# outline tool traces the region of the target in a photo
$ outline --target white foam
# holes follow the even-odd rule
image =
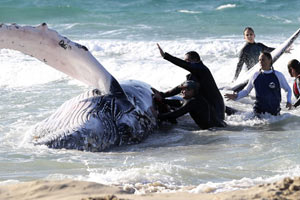
[[[185,10],[178,10],[178,12],[183,13],[193,14],[197,14],[202,13],[201,11],[197,11]]]
[[[229,8],[235,8],[236,6],[236,4],[224,4],[226,5],[222,5],[216,8],[216,10],[221,10]]]
[[[67,77],[66,75],[51,68],[36,59],[18,52],[17,51],[2,49],[0,52],[0,61],[1,65],[0,72],[0,86],[13,87],[25,87],[38,84],[42,84]]]
[[[286,177],[292,177],[299,176],[300,174],[300,168],[297,164],[297,166],[290,169],[286,169],[285,171],[278,171],[278,174],[270,177],[244,178],[237,180],[228,181],[216,183],[210,182],[202,184],[200,184],[196,187],[193,189],[189,191],[192,193],[209,193],[213,192],[216,193],[220,192],[237,190],[242,189],[246,189],[255,185],[269,183],[275,182],[281,180]]]
[[[143,81],[159,89],[167,89],[184,81],[187,71],[175,66],[162,58],[161,57],[155,43],[159,42],[163,50],[179,58],[183,58],[185,53],[192,50],[197,51],[200,55],[205,65],[209,67],[219,87],[228,86],[233,78],[235,71],[237,61],[238,53],[244,44],[243,38],[239,37],[231,37],[229,38],[208,38],[201,40],[187,40],[183,39],[176,41],[131,41],[109,40],[80,40],[78,42],[88,47],[91,52],[103,65],[108,71],[120,81],[124,80],[133,79]],[[57,80],[66,79],[72,80],[71,84],[80,84],[62,73],[55,70],[40,62],[35,59],[15,51],[5,50],[1,50],[0,59],[1,65],[6,67],[0,68],[0,86],[13,87],[23,87],[46,83]],[[285,54],[275,63],[274,67],[285,74],[290,83],[293,82],[286,69],[286,65],[289,60],[298,57],[300,50],[296,49],[289,54]],[[277,46],[283,38],[279,38],[277,43],[270,44],[269,42],[261,41],[269,45]]]
[[[268,16],[260,14],[258,16],[262,17],[263,18],[270,19],[270,20],[278,22],[279,21],[283,22],[285,24],[290,24],[293,22],[291,20],[283,18],[284,17],[275,16],[277,15],[273,16]]]
[[[20,181],[16,180],[4,180],[6,181],[2,181],[1,180],[0,185],[10,185],[20,183]]]
[[[168,42],[170,41],[157,41],[153,42],[135,41],[128,42],[120,41],[101,41],[97,40],[91,41],[79,41],[87,46],[108,71],[119,80],[134,79],[140,80],[146,82],[159,89],[164,89],[172,87],[184,81],[185,77],[189,72],[180,68],[165,60],[161,57],[157,48],[156,43],[159,42],[162,48],[167,52],[175,56],[183,59],[185,53],[192,50],[198,51],[205,64],[210,68],[217,80],[218,75],[222,77],[218,79],[221,82],[228,82],[228,78],[229,77],[224,77],[224,70],[227,76],[228,72],[231,80],[236,69],[228,70],[228,67],[232,68],[235,64],[237,60],[237,53],[243,44],[241,39],[238,44],[235,40],[229,39],[219,39],[210,38],[197,41],[185,40]]]

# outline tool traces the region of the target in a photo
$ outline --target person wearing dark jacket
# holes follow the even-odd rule
[[[255,35],[254,30],[250,27],[246,27],[244,30],[244,36],[245,42],[246,42],[244,46],[241,50],[239,54],[239,58],[233,80],[234,82],[238,77],[239,75],[242,70],[244,63],[246,66],[247,70],[249,70],[258,63],[259,56],[261,52],[269,52],[269,53],[275,49],[276,48],[268,47],[261,43],[256,43],[255,40]],[[245,80],[245,82],[233,88],[234,92],[238,92],[242,90],[247,84],[249,80]]]
[[[178,118],[188,113],[189,113],[192,118],[198,126],[202,129],[207,129],[213,127],[223,127],[225,124],[221,123],[217,117],[213,107],[199,94],[199,84],[191,80],[187,80],[181,85],[177,87],[180,89],[183,96],[183,100],[173,99],[162,99],[162,103],[169,105],[175,109],[168,112],[158,114],[158,118],[162,121],[174,121]]]
[[[184,69],[190,72],[187,76],[187,80],[191,80],[197,82],[199,85],[198,92],[198,96],[204,99],[211,107],[214,114],[219,121],[215,126],[220,126],[220,124],[226,125],[224,121],[225,115],[225,107],[223,98],[220,92],[210,71],[202,62],[198,53],[194,51],[191,51],[185,54],[185,59],[183,60],[175,57],[163,51],[158,43],[157,45],[161,55],[163,58]],[[179,94],[181,90],[180,86],[176,86],[176,87],[164,93],[160,92],[161,98],[165,98]]]
[[[251,69],[254,65],[258,63],[259,59],[259,56],[261,52],[271,52],[276,48],[268,47],[261,43],[256,43],[254,39],[255,39],[255,35],[254,30],[250,27],[246,27],[244,30],[244,36],[245,42],[246,42],[244,46],[241,50],[239,56],[239,60],[238,62],[233,80],[237,79],[241,71],[244,64],[246,65],[247,70]]]

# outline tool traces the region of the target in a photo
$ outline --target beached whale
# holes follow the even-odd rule
[[[52,67],[97,89],[88,91],[66,102],[55,112],[49,117],[36,125],[31,132],[31,137],[34,144],[45,145],[52,148],[58,148],[75,149],[87,151],[101,151],[109,149],[110,147],[140,142],[150,134],[157,127],[155,107],[152,100],[152,91],[150,85],[137,81],[127,81],[120,85],[116,79],[94,58],[87,48],[68,39],[62,36],[55,31],[48,28],[46,23],[36,27],[28,26],[19,26],[15,24],[10,25],[0,24],[0,48],[13,49],[34,57]]]

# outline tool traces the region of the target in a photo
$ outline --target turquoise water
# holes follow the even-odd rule
[[[247,187],[257,184],[277,180],[285,176],[300,176],[300,158],[299,154],[300,134],[299,122],[300,110],[286,111],[285,106],[285,96],[283,92],[282,115],[275,117],[267,116],[262,119],[251,118],[253,99],[246,98],[238,102],[226,101],[227,105],[241,109],[245,113],[226,117],[228,128],[202,131],[198,129],[188,115],[183,117],[177,126],[166,125],[140,144],[116,148],[110,152],[96,153],[49,149],[42,146],[33,146],[23,142],[33,126],[51,114],[65,101],[89,89],[87,86],[49,67],[33,58],[17,52],[2,49],[0,56],[0,184],[41,179],[61,179],[66,178],[93,181],[105,184],[115,184],[137,189],[136,193],[149,192],[154,183],[160,182],[166,187],[157,187],[157,191],[165,191],[182,189],[194,192],[204,192],[208,186],[215,192]],[[184,53],[195,49],[212,72],[219,87],[229,86],[234,74],[238,53],[244,43],[242,33],[245,26],[252,26],[256,33],[256,40],[269,46],[276,47],[298,29],[300,20],[299,12],[300,2],[295,0],[287,1],[250,0],[246,1],[200,1],[148,0],[124,1],[35,0],[28,1],[14,0],[0,0],[0,23],[16,23],[22,25],[37,25],[46,22],[50,28],[69,38],[86,46],[111,74],[119,80],[137,79],[148,83],[160,90],[166,90],[183,81],[187,72],[176,67],[161,58],[155,44],[159,42],[163,49],[176,56],[183,57]],[[294,58],[300,59],[300,39],[295,42],[291,54],[284,54],[273,66],[285,75],[291,85],[293,80],[289,77],[286,67],[287,62]]]
[[[30,24],[39,24],[43,22],[47,22],[70,36],[81,38],[82,34],[88,38],[100,38],[135,39],[168,39],[170,40],[183,38],[196,39],[207,37],[221,37],[233,35],[240,35],[245,26],[253,26],[257,33],[270,36],[271,35],[289,34],[292,29],[299,24],[299,19],[298,10],[300,2],[296,0],[282,1],[272,0],[224,1],[183,1],[165,0],[161,1],[147,0],[117,1],[91,0],[84,1],[74,0],[63,1],[57,0],[46,0],[24,1],[16,0],[10,1],[2,0],[0,8],[0,20],[7,23]]]

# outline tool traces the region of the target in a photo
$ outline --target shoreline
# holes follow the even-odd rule
[[[0,199],[4,199],[8,200],[12,199],[17,200],[24,200],[28,199],[33,200],[76,200],[74,199],[83,200],[184,200],[188,199],[215,200],[225,200],[258,199],[281,199],[300,200],[300,177],[296,177],[292,178],[288,177],[276,182],[258,185],[257,185],[250,188],[213,194],[214,193],[197,193],[199,194],[184,192],[160,193],[150,193],[139,195],[133,194],[129,191],[127,191],[120,187],[114,186],[108,186],[92,182],[68,180],[56,180],[58,181],[50,180],[40,180],[4,185],[0,185]]]

